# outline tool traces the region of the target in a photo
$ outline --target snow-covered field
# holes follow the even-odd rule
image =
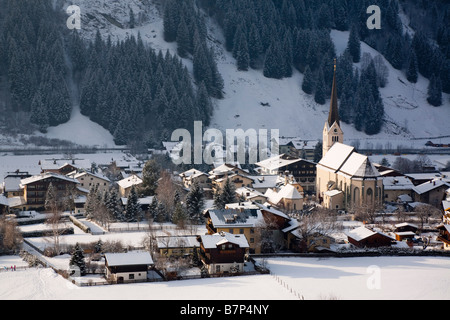
[[[77,287],[49,269],[41,268],[32,268],[25,271],[14,271],[0,272],[0,299],[30,300],[147,300],[296,300],[300,297],[306,300],[338,299],[345,300],[450,300],[450,259],[434,257],[360,257],[358,258],[271,258],[266,261],[273,274],[224,278],[172,281],[168,282]],[[8,266],[18,259],[0,257],[0,267],[4,264]]]

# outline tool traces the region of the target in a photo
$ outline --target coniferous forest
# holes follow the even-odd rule
[[[155,146],[162,140],[168,140],[172,131],[177,128],[192,129],[193,121],[203,121],[204,126],[208,126],[213,112],[213,99],[222,99],[224,83],[216,64],[213,50],[208,44],[206,18],[213,19],[220,27],[225,39],[223,44],[236,60],[236,68],[244,72],[251,69],[259,70],[265,77],[279,79],[291,77],[295,69],[304,74],[304,81],[298,85],[319,104],[325,104],[330,95],[333,73],[333,59],[337,59],[337,78],[341,120],[370,135],[377,134],[383,125],[384,106],[379,89],[387,85],[387,68],[380,56],[373,58],[361,55],[361,41],[374,48],[395,68],[404,72],[409,82],[416,83],[419,74],[429,79],[428,104],[438,107],[442,104],[442,92],[450,93],[450,6],[446,1],[403,0],[165,0],[161,9],[164,27],[164,41],[177,43],[177,54],[157,51],[146,45],[140,37],[131,37],[119,43],[101,37],[99,32],[93,41],[84,40],[77,31],[61,27],[68,17],[61,8],[54,8],[51,1],[0,0],[0,89],[3,115],[20,115],[20,123],[30,124],[43,132],[49,127],[68,122],[74,105],[79,105],[81,113],[111,132],[117,144],[141,144],[145,147]],[[338,58],[330,35],[331,29],[350,32],[347,50]],[[378,5],[382,13],[382,30],[368,30],[366,8],[371,5]],[[414,34],[404,32],[399,10],[409,17]],[[193,74],[189,73],[180,58],[193,60]],[[130,28],[136,24],[130,11]],[[356,69],[353,64],[360,62],[362,68]]]

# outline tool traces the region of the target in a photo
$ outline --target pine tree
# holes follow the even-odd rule
[[[161,168],[155,159],[151,159],[145,163],[142,174],[142,179],[143,181],[141,189],[143,194],[147,196],[154,196],[156,192],[158,185],[158,181],[160,177]]]
[[[45,133],[49,125],[49,121],[48,117],[47,110],[42,100],[41,92],[37,91],[33,99],[33,101],[31,105],[31,116],[30,121],[34,124],[38,125],[40,131],[44,133]]]
[[[178,39],[176,39],[178,47],[177,48],[178,55],[183,58],[185,58],[189,55],[187,54],[192,51],[191,46],[191,42],[190,40],[189,31],[185,20],[183,16],[178,27],[177,38]]]
[[[354,64],[355,63],[359,63],[360,62],[361,54],[361,46],[357,28],[355,27],[357,26],[352,26],[349,37],[347,48],[349,52],[353,59]]]
[[[189,217],[192,221],[201,222],[201,214],[203,210],[205,203],[203,190],[199,184],[196,181],[191,187],[189,192],[186,197],[186,207],[187,213]]]
[[[225,205],[232,203],[235,203],[237,199],[236,196],[236,188],[234,184],[235,183],[232,183],[230,179],[227,179],[225,183],[221,194],[222,202]]]
[[[130,6],[129,13],[129,27],[130,29],[134,29],[135,27],[135,15],[131,7]]]
[[[86,273],[86,263],[85,263],[83,251],[80,246],[79,243],[76,243],[72,256],[69,263],[70,266],[75,266],[79,268],[81,276],[84,276]]]
[[[430,82],[428,88],[428,95],[427,99],[428,103],[435,107],[443,105],[442,104],[442,86],[440,78],[434,74],[432,74]]]
[[[326,87],[322,70],[319,70],[317,82],[316,86],[314,99],[316,103],[320,104],[321,105],[325,104],[326,100]]]
[[[304,77],[302,84],[302,89],[305,93],[310,94],[311,94],[314,92],[315,86],[314,76],[310,68],[309,69],[309,65],[307,65],[305,70]]]
[[[413,50],[410,55],[409,63],[407,71],[407,80],[412,83],[416,83],[418,79],[418,71],[416,54],[415,54]]]
[[[242,32],[241,31],[239,39],[236,39],[235,44],[235,56],[237,65],[237,69],[240,71],[248,71],[250,63],[250,59],[248,47],[247,42],[247,40],[244,33]]]
[[[142,211],[139,202],[139,200],[137,192],[135,186],[132,186],[129,194],[127,199],[127,203],[125,213],[125,218],[126,222],[133,222],[140,221],[142,217],[141,216]]]
[[[282,79],[284,75],[284,58],[280,48],[280,43],[274,40],[271,44],[266,53],[266,57],[265,57],[263,73],[265,77],[270,78],[278,79]]]

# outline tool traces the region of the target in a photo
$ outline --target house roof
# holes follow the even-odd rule
[[[165,237],[156,237],[158,248],[162,249],[165,248],[196,247],[199,247],[199,243],[197,239],[197,236],[171,236],[167,237],[163,236]]]
[[[285,154],[281,154],[256,163],[257,166],[262,167],[269,170],[273,170],[278,169],[297,162],[304,161],[310,162],[310,161],[299,158],[292,157]]]
[[[374,231],[369,229],[364,226],[362,226],[347,232],[346,235],[356,241],[360,241],[367,238],[372,236],[378,233],[386,237],[390,238],[392,238],[387,235],[379,232]]]
[[[355,152],[355,148],[338,142],[336,142],[319,162],[317,166],[326,168],[333,171],[333,172],[340,173],[357,178],[377,178],[381,176],[375,166],[371,162],[367,156]]]
[[[277,191],[276,191],[272,189],[267,189],[266,193],[264,194],[272,204],[276,205],[277,204],[283,199],[296,200],[302,199],[303,197],[292,184],[287,184],[283,186]]]
[[[55,178],[75,183],[76,184],[77,184],[81,183],[77,180],[73,178],[63,175],[52,172],[46,172],[38,175],[33,176],[23,179],[21,179],[20,186],[24,186],[28,184],[43,180],[50,178]]]
[[[126,189],[134,185],[138,185],[142,183],[144,181],[136,175],[132,174],[134,175],[132,175],[117,182],[119,186],[125,189]]]
[[[413,189],[418,195],[423,194],[440,187],[443,186],[449,187],[449,184],[442,180],[438,179],[434,179],[434,180],[426,182],[414,187]]]
[[[95,173],[86,171],[83,171],[72,174],[72,172],[70,175],[77,179],[80,177],[87,175],[89,176],[93,176],[97,178],[101,179],[105,181],[110,182],[110,179],[109,179],[105,176],[99,173]]]
[[[151,256],[149,252],[129,252],[125,253],[105,253],[105,259],[107,262],[108,266],[141,265],[152,265],[153,261]]]
[[[385,190],[411,190],[414,188],[414,184],[412,183],[411,179],[405,176],[399,176],[395,177],[389,176],[383,178],[383,186]]]
[[[222,233],[218,233],[211,235],[201,235],[201,241],[205,249],[212,249],[216,248],[221,245],[228,243],[235,244],[242,248],[248,248],[249,246],[248,242],[246,238],[243,234],[236,235],[225,232],[220,232]]]
[[[236,227],[256,227],[260,223],[264,221],[261,211],[258,209],[246,209],[225,209],[221,210],[215,209],[210,209],[205,211],[205,214],[209,214],[211,220],[215,228],[222,227],[227,227],[227,228],[231,226]]]

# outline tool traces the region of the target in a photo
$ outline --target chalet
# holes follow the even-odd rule
[[[195,169],[191,169],[189,170],[184,172],[180,174],[179,175],[182,180],[183,185],[186,189],[190,189],[190,188],[193,184],[197,182],[202,189],[205,189],[210,188],[210,182],[207,174],[201,171]]]
[[[197,236],[161,236],[156,238],[157,242],[157,247],[160,254],[164,256],[171,257],[181,257],[194,254],[194,252],[200,245],[198,241]]]
[[[398,201],[399,196],[404,195],[408,195],[412,198],[413,194],[414,185],[410,179],[410,178],[402,176],[397,176],[393,177],[389,176],[387,177],[383,177],[383,181],[384,199],[382,199],[386,202],[394,202]]]
[[[439,178],[431,181],[426,182],[416,186],[413,188],[414,194],[414,199],[416,202],[420,202],[429,204],[438,208],[441,206],[442,202],[445,198],[446,191],[450,186],[450,184]]]
[[[41,168],[41,173],[50,172],[57,173],[62,175],[66,175],[73,171],[82,169],[86,170],[91,169],[92,164],[90,160],[84,159],[52,159],[47,159],[39,161]]]
[[[111,182],[107,177],[99,173],[95,173],[88,171],[83,170],[81,171],[74,171],[68,174],[67,176],[77,179],[80,183],[79,187],[89,190],[93,187],[96,186],[101,193],[109,190]]]
[[[287,155],[313,161],[314,159],[314,153],[317,141],[310,141],[302,140],[291,138],[280,137],[279,150],[279,154],[287,154]]]
[[[245,202],[246,201],[249,201],[258,203],[263,204],[267,201],[267,197],[263,194],[249,187],[241,187],[236,189],[236,194],[238,198],[243,198]]]
[[[346,233],[348,238],[348,242],[358,247],[362,248],[366,247],[370,248],[387,246],[391,246],[394,239],[389,236],[379,232],[374,231],[365,227],[366,226],[361,226]]]
[[[200,244],[200,258],[210,274],[229,274],[242,273],[244,270],[244,263],[245,257],[248,252],[249,246],[247,239],[244,235],[237,235],[224,232],[213,234],[199,236]]]
[[[139,177],[138,176],[133,174],[134,175],[132,175],[117,182],[119,187],[119,196],[127,198],[133,186],[137,187],[143,183],[143,180]]]
[[[213,209],[208,209],[204,211],[204,216],[206,220],[206,226],[209,234],[216,234],[221,232],[225,232],[231,234],[239,234],[245,236],[248,241],[250,253],[260,253],[260,230],[264,225],[264,219],[262,214],[258,207],[255,204],[254,206],[245,208],[233,208],[227,207],[229,208],[221,210]]]
[[[23,196],[23,190],[20,186],[20,181],[31,176],[28,172],[24,172],[17,171],[13,172],[8,172],[6,176],[4,177],[2,189],[3,195],[7,197],[8,198],[14,197]]]
[[[403,223],[395,224],[395,232],[411,232],[415,233],[420,228],[416,225],[411,223],[405,222]]]
[[[306,193],[311,194],[315,193],[316,173],[316,165],[314,162],[291,156],[285,154],[281,154],[256,163],[256,164],[260,169],[260,173],[264,175],[283,175],[287,172],[292,175],[295,179],[303,188]]]
[[[106,278],[111,282],[120,283],[146,281],[148,272],[154,265],[152,258],[149,252],[129,252],[127,253],[106,253],[105,256]]]
[[[219,178],[213,180],[212,183],[213,190],[218,190],[223,189],[227,180],[228,178],[232,184],[233,183],[236,189],[238,188],[245,187],[251,187],[253,183],[253,179],[252,179],[245,175],[243,175],[239,173],[235,173]]]
[[[39,175],[29,177],[21,180],[20,185],[23,189],[24,199],[25,201],[24,210],[37,209],[44,209],[46,194],[50,183],[52,184],[54,189],[61,199],[66,196],[66,194],[70,189],[75,190],[79,184],[78,180],[59,174],[51,172],[46,172]]]
[[[303,196],[300,194],[295,186],[289,183],[284,185],[278,189],[268,189],[265,194],[270,204],[275,206],[286,211],[294,211],[303,209]]]
[[[443,242],[443,249],[446,250],[450,250],[450,224],[442,224],[437,227],[439,234],[437,238],[437,240]]]
[[[296,242],[292,242],[291,249],[295,252],[322,252],[331,251],[331,245],[336,241],[330,236],[319,232],[311,233],[306,236],[302,235],[298,228],[291,232],[295,237]]]
[[[253,180],[252,187],[254,190],[263,194],[268,190],[266,189],[272,189],[278,186],[279,184],[279,180],[280,176],[278,174],[276,175],[249,175],[248,177]]]

